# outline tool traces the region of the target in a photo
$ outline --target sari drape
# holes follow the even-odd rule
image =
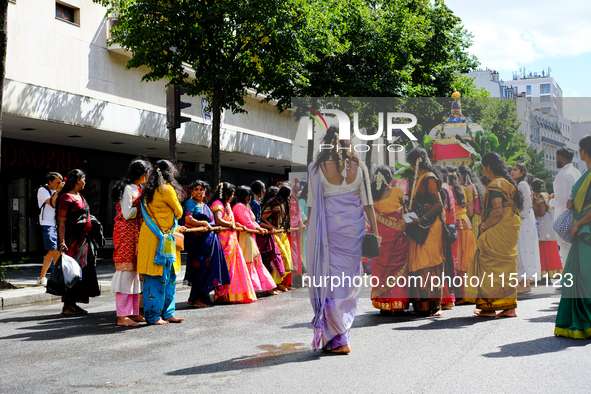
[[[210,232],[189,232],[185,233],[185,249],[187,253],[187,259],[185,279],[191,287],[191,293],[189,297],[189,301],[193,302],[199,299],[207,304],[210,304],[209,293],[219,286],[230,284],[230,275],[222,246],[218,234],[213,231]],[[195,202],[191,204],[192,200],[189,200],[185,206],[185,217],[189,214],[197,221],[207,221],[211,226],[215,226],[215,221],[214,216],[209,207],[205,204],[200,208]]]
[[[81,195],[77,198],[68,192],[60,196],[57,201],[58,213],[60,218],[65,217],[65,240],[68,250],[64,253],[76,260],[82,268],[82,277],[73,287],[68,289],[62,297],[62,301],[67,302],[76,302],[89,303],[89,297],[95,297],[100,295],[100,290],[97,277],[95,265],[95,257],[90,246],[90,242],[88,238],[92,227],[89,206],[86,200]]]
[[[495,178],[487,187],[484,199],[484,209],[482,217],[483,223],[487,220],[493,210],[491,192],[495,191],[501,193],[505,199],[502,218],[497,224],[489,228],[481,234],[477,241],[477,248],[473,261],[468,268],[465,295],[467,299],[476,303],[476,307],[484,311],[488,311],[512,309],[517,307],[517,292],[516,288],[517,282],[509,279],[517,275],[517,244],[521,223],[518,209],[514,202],[513,197],[518,190],[506,180],[501,178]],[[476,279],[471,283],[473,277],[480,279],[477,286]]]
[[[358,190],[342,194],[324,197],[320,177],[320,169],[313,169],[313,162],[309,167],[309,176],[313,199],[313,204],[309,221],[307,244],[307,254],[309,291],[314,313],[312,324],[314,328],[314,337],[312,346],[315,351],[321,348],[333,349],[349,343],[349,331],[355,317],[360,289],[352,285],[353,277],[360,275],[361,247],[365,231],[365,217]],[[331,288],[331,278],[350,278],[349,282],[342,283],[335,288]],[[328,278],[328,284],[324,281]]]
[[[581,226],[572,243],[563,273],[561,294],[562,294],[556,318],[555,335],[578,339],[585,339],[591,337],[591,265],[588,258],[591,254],[591,224],[586,224]],[[590,189],[591,179],[591,170],[587,169],[572,188],[573,200],[573,211],[575,223],[583,218],[591,209],[591,193]]]
[[[371,297],[374,308],[389,311],[401,311],[409,308],[409,291],[406,280],[408,272],[407,253],[408,244],[404,230],[406,225],[403,219],[403,208],[399,200],[404,197],[402,190],[398,188],[393,188],[389,197],[373,202],[378,226],[378,232],[382,238],[379,256],[372,260],[372,275],[379,279],[379,286],[372,287]]]

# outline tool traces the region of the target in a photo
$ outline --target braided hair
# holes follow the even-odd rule
[[[269,187],[264,197],[261,212],[263,212],[268,207],[272,207],[276,205],[284,206],[284,216],[282,222],[279,226],[286,229],[290,229],[290,203],[291,189],[287,186],[282,186],[280,189],[276,187]]]
[[[459,178],[458,174],[459,170],[458,167],[451,165],[447,165],[448,177],[448,184],[453,188],[454,194],[456,201],[460,206],[465,207],[466,205],[466,201],[463,190],[459,182]]]
[[[482,166],[486,166],[490,168],[490,170],[495,176],[503,178],[515,187],[516,191],[514,194],[513,200],[520,211],[523,207],[524,200],[522,195],[517,189],[517,185],[510,175],[505,164],[503,159],[500,155],[495,152],[489,152],[483,156],[481,162]]]
[[[160,160],[155,164],[154,168],[149,177],[145,187],[142,193],[145,203],[151,203],[155,193],[158,188],[166,183],[170,184],[176,192],[178,200],[182,202],[183,189],[176,179],[179,175],[177,167],[167,160]]]
[[[328,129],[320,145],[328,145],[333,147],[330,149],[321,149],[318,154],[317,159],[313,167],[315,171],[323,163],[331,159],[335,162],[337,169],[340,168],[344,161],[348,159],[357,163],[359,163],[359,159],[357,157],[350,149],[350,140],[343,140],[339,139],[338,128],[336,125],[331,125]]]
[[[371,185],[372,200],[378,201],[381,197],[388,186],[394,179],[391,169],[387,166],[383,165],[377,166],[377,168],[372,178]]]
[[[131,162],[128,169],[127,175],[117,182],[113,187],[111,191],[111,197],[114,202],[117,203],[121,200],[125,186],[133,183],[143,176],[148,174],[152,168],[151,164],[148,161],[139,159]]]
[[[459,175],[463,176],[464,179],[463,184],[465,186],[471,185],[473,189],[474,193],[474,200],[478,199],[481,211],[482,209],[483,199],[485,192],[485,188],[480,179],[472,170],[469,166],[465,165],[461,165],[458,169],[459,171]],[[481,197],[479,200],[479,196]]]
[[[229,214],[227,207],[227,200],[233,196],[235,192],[236,188],[233,184],[226,182],[221,182],[215,190],[212,196],[212,200],[209,205],[210,207],[217,201],[221,202],[225,212]]]
[[[412,209],[413,198],[414,194],[414,190],[417,186],[416,183],[418,179],[418,173],[420,169],[434,173],[437,180],[442,183],[441,175],[437,169],[432,165],[430,161],[427,153],[425,149],[421,147],[416,147],[407,154],[407,160],[411,165],[415,167],[415,173],[411,188],[412,191],[410,197],[411,198],[410,202],[411,206],[410,209]]]

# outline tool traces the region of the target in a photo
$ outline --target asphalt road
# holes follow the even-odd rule
[[[589,392],[591,359],[587,341],[554,337],[553,330],[559,296],[550,289],[539,289],[519,300],[518,319],[484,319],[472,315],[473,306],[456,307],[439,318],[392,317],[380,315],[367,298],[361,299],[351,335],[352,354],[339,356],[311,351],[311,307],[302,288],[293,295],[287,294],[262,299],[253,304],[220,306],[201,310],[190,309],[186,304],[187,290],[177,293],[177,315],[186,319],[184,323],[123,329],[115,326],[114,295],[92,299],[87,308],[90,313],[83,316],[61,317],[61,303],[48,303],[20,307],[0,312],[0,347],[3,351],[0,369],[0,393],[139,392],[206,392],[221,391],[230,393],[355,392],[451,393],[456,392],[496,393]]]

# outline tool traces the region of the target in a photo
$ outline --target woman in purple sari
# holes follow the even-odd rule
[[[185,224],[186,228],[197,227],[205,227],[210,231],[200,232],[185,232],[185,245],[187,252],[187,259],[185,280],[191,285],[191,291],[187,303],[191,306],[198,308],[208,307],[212,305],[209,293],[217,287],[230,283],[230,276],[223,250],[218,235],[210,229],[215,225],[214,215],[206,203],[206,194],[209,190],[209,186],[205,181],[196,180],[189,185],[191,197],[185,204]]]
[[[315,351],[321,349],[335,353],[345,354],[351,351],[349,343],[349,332],[355,316],[360,288],[355,286],[354,278],[360,275],[360,268],[362,253],[362,243],[366,230],[365,213],[370,220],[374,229],[378,229],[371,196],[368,172],[366,166],[352,153],[348,151],[349,141],[339,139],[337,126],[331,126],[321,144],[322,148],[315,163],[309,165],[309,184],[308,199],[309,213],[307,245],[308,279],[309,291],[314,313],[312,324],[314,328],[314,338],[312,346]]]

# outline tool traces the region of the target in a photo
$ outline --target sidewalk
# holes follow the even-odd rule
[[[27,304],[43,302],[60,302],[62,297],[52,295],[45,292],[45,286],[36,285],[37,281],[42,265],[41,261],[19,265],[17,270],[9,269],[5,272],[6,280],[15,285],[26,285],[27,287],[17,289],[5,290],[0,290],[0,310],[8,308]],[[111,294],[111,282],[115,269],[113,260],[110,258],[97,258],[96,265],[97,276],[102,296]],[[182,285],[185,271],[186,253],[181,253],[182,266],[180,271],[177,275],[177,291],[190,287]],[[46,276],[49,278],[51,272],[51,268]]]

